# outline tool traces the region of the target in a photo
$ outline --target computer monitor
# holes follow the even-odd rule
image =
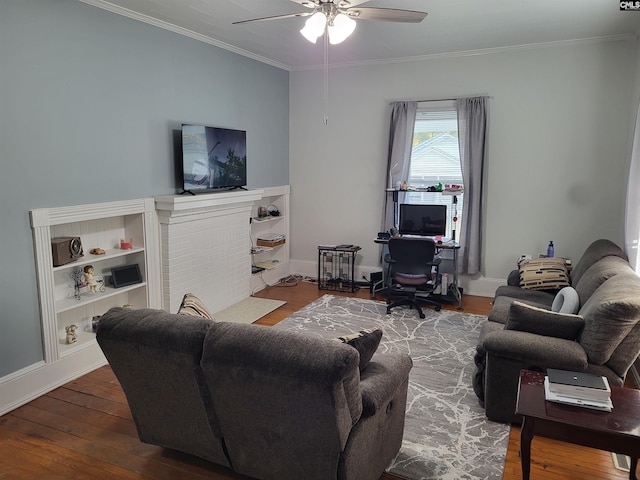
[[[437,236],[442,236],[446,235],[447,205],[419,204],[400,204],[399,219],[399,234],[404,235]]]

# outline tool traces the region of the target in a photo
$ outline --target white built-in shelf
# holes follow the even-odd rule
[[[284,219],[284,215],[280,215],[278,216],[269,216],[261,218],[257,217],[253,217],[253,221],[256,222],[260,223],[271,222]]]
[[[120,288],[116,288],[105,286],[103,292],[90,293],[86,292],[80,294],[80,299],[73,297],[57,300],[55,303],[56,312],[61,313],[67,311],[93,303],[99,300],[103,300],[108,298],[141,288],[146,288],[148,282],[142,282],[140,283]]]
[[[99,255],[87,253],[76,261],[61,266],[53,267],[53,271],[55,272],[67,270],[82,266],[115,258],[122,257],[140,252],[144,252],[144,248],[140,247],[135,247],[131,249],[115,249],[105,250],[105,254]]]

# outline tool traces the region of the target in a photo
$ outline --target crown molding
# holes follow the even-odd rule
[[[613,36],[596,37],[536,43],[471,50],[446,52],[416,56],[337,63],[331,63],[329,68],[338,68],[381,65],[418,62],[432,60],[495,54],[537,49],[562,47],[600,43],[623,41],[638,38],[633,33]],[[164,29],[232,52],[286,71],[299,71],[316,70],[324,68],[322,64],[306,66],[292,66],[280,63],[268,58],[215,39],[172,24],[113,4],[105,0],[79,0],[83,3]]]
[[[123,16],[155,26],[172,32],[181,35],[221,48],[246,57],[287,71],[291,70],[290,66],[283,64],[226,43],[215,39],[149,16],[115,5],[104,0],[79,0],[83,3]]]
[[[383,65],[403,63],[418,62],[429,60],[433,60],[496,54],[538,49],[564,47],[600,43],[623,41],[635,39],[638,37],[633,34],[624,34],[615,36],[597,37],[527,44],[462,51],[457,51],[440,53],[417,56],[349,62],[335,63],[330,64],[330,68],[339,68],[363,66]],[[325,67],[320,64],[316,65],[297,67],[289,67],[290,71],[318,70]]]

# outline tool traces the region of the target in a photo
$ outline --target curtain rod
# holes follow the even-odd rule
[[[455,98],[441,98],[433,99],[411,100],[399,100],[392,102],[390,102],[390,105],[399,101],[414,101],[418,103],[425,102],[448,101],[452,101],[460,99],[479,97],[485,97],[490,99],[494,99],[494,97],[487,94],[482,94],[478,95],[472,95],[462,96]]]

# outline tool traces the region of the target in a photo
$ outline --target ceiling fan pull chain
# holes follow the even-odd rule
[[[328,68],[329,70],[328,59],[328,47],[329,49],[328,41],[329,43],[327,32],[324,35],[324,117],[323,121],[325,126],[328,125],[328,87],[329,75]]]

